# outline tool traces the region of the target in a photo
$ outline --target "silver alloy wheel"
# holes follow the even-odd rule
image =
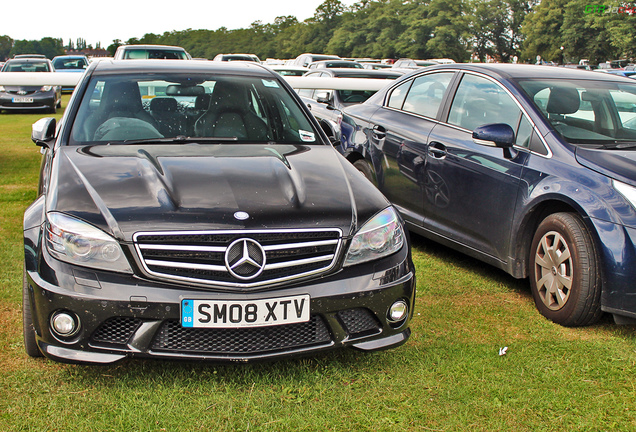
[[[573,279],[573,260],[567,243],[560,233],[553,231],[549,231],[543,235],[537,247],[535,259],[535,277],[538,292],[541,299],[547,308],[555,311],[564,307],[568,300],[571,291]]]

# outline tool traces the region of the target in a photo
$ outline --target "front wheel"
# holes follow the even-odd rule
[[[601,278],[598,260],[594,248],[594,244],[586,226],[578,215],[571,213],[555,213],[545,218],[538,227],[533,239],[530,254],[530,278],[531,288],[535,303],[540,313],[549,319],[564,326],[580,326],[594,324],[603,315],[600,307],[601,287]]]

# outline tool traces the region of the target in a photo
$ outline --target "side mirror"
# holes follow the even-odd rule
[[[478,144],[487,146],[507,149],[512,148],[515,140],[515,134],[512,128],[508,124],[500,123],[488,124],[480,126],[473,131],[472,137],[474,142]]]
[[[32,133],[31,138],[34,143],[39,146],[49,148],[51,143],[55,139],[56,127],[56,119],[51,117],[43,118],[39,120],[32,125]]]
[[[332,96],[330,91],[320,91],[316,92],[316,101],[320,103],[329,104],[331,104]]]

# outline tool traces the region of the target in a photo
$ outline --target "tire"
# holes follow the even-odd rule
[[[600,304],[602,285],[598,260],[590,234],[579,216],[572,213],[555,213],[545,218],[538,227],[533,238],[530,254],[530,285],[535,304],[540,313],[554,322],[567,327],[590,325],[598,321],[602,314]]]
[[[374,180],[373,171],[371,167],[366,160],[362,159],[358,159],[360,160],[356,160],[353,164],[367,179],[373,183],[374,183]]]
[[[24,271],[23,276],[23,335],[25,350],[28,355],[35,358],[43,356],[37,344],[35,329],[33,325],[31,306],[30,303],[29,288],[26,275],[26,271]]]

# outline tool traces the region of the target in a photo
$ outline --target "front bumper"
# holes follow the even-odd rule
[[[58,361],[74,363],[110,363],[128,357],[242,362],[308,354],[343,347],[351,347],[366,351],[390,348],[404,344],[410,335],[409,321],[412,316],[415,293],[415,278],[412,263],[406,247],[401,251],[381,261],[348,268],[329,276],[281,287],[233,292],[157,282],[130,276],[84,269],[60,262],[46,255],[40,259],[39,271],[27,268],[27,278],[37,342],[44,355]],[[303,294],[310,295],[311,320],[306,323],[251,328],[199,329],[182,328],[180,324],[180,305],[183,298],[204,298],[210,300],[250,300]],[[80,330],[67,340],[55,335],[50,328],[51,315],[60,310],[76,314],[80,323]],[[391,323],[387,318],[388,309],[396,300],[405,300],[409,306],[408,318],[398,323]]]
[[[55,93],[51,92],[51,94],[40,94],[24,96],[27,97],[32,98],[32,102],[19,103],[13,102],[13,98],[17,95],[5,94],[0,95],[0,110],[39,110],[50,109],[54,107],[56,103]]]

